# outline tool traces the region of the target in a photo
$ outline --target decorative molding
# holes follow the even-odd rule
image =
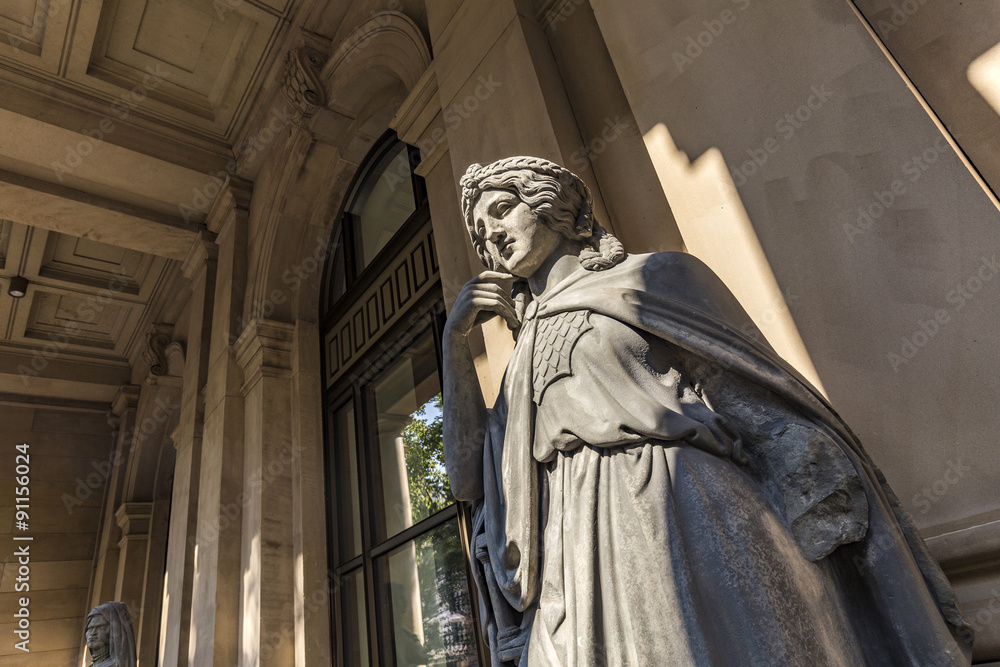
[[[980,524],[949,528],[936,535],[924,537],[925,541],[933,556],[937,559],[948,576],[967,575],[972,573],[995,572],[1000,562],[1000,518],[992,518],[982,517],[988,519]]]
[[[205,230],[200,230],[181,266],[181,271],[186,280],[193,281],[205,267],[207,263],[217,261],[218,255],[218,246],[215,242],[215,235]]]
[[[421,155],[421,162],[414,170],[416,174],[425,177],[448,150],[448,136],[444,124],[434,63],[432,62],[414,86],[407,97],[402,103],[390,123],[390,127],[396,131],[401,140],[418,148]]]
[[[413,89],[432,62],[430,51],[419,27],[407,16],[399,12],[385,11],[375,14],[348,35],[339,45],[322,70],[321,79],[327,88],[329,98],[326,107],[349,118],[356,118],[360,109],[368,102],[371,67],[378,66],[389,69],[408,91]]]
[[[108,404],[103,402],[74,399],[54,398],[46,396],[32,396],[0,392],[0,406],[55,409],[77,412],[92,412],[102,414],[108,414]]]
[[[244,377],[242,392],[245,397],[255,384],[264,377],[290,378],[292,373],[292,353],[295,335],[295,326],[287,323],[256,318],[247,325],[233,347],[234,355],[238,365],[243,369]]]
[[[445,129],[442,114],[438,114],[433,120],[432,124],[418,142],[417,146],[421,152],[421,162],[413,169],[416,175],[426,178],[436,165],[448,152],[449,146],[447,133]]]
[[[289,51],[287,55],[281,85],[281,92],[292,105],[295,110],[292,121],[295,125],[305,128],[306,123],[318,110],[326,105],[327,95],[320,77],[324,61],[323,53],[306,45]]]
[[[123,547],[127,541],[137,539],[148,539],[153,504],[149,502],[123,502],[115,512],[115,519],[122,532],[122,536],[118,546]]]
[[[152,324],[146,335],[146,346],[142,353],[142,357],[148,367],[148,373],[144,383],[150,385],[162,384],[166,380],[168,384],[179,385],[184,370],[185,358],[184,346],[178,342],[172,342],[172,327],[159,324]]]
[[[168,366],[165,353],[166,347],[171,344],[171,332],[169,328],[153,324],[145,336],[146,346],[142,353],[142,357],[149,368],[149,375],[154,376],[161,376],[166,374]]]
[[[400,139],[408,144],[415,145],[429,128],[436,115],[441,112],[441,105],[438,96],[438,89],[434,63],[432,62],[420,77],[398,109],[389,126],[396,131]]]
[[[108,416],[108,421],[112,428],[117,429],[126,412],[130,410],[135,410],[138,405],[140,386],[130,384],[121,386],[111,403],[111,407]]]
[[[399,321],[408,308],[438,284],[439,269],[434,247],[432,226],[428,223],[414,237],[396,259],[353,304],[327,331],[324,339],[325,361],[324,380],[327,388],[341,377],[350,366],[367,352],[382,333]]]
[[[249,214],[250,203],[253,191],[253,183],[237,176],[229,175],[222,185],[218,194],[212,204],[206,218],[206,225],[211,232],[217,236],[221,235],[228,224],[241,215],[245,217]]]

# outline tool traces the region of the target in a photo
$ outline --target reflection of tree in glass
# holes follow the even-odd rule
[[[442,437],[442,393],[438,394],[414,412],[411,416],[412,420],[404,429],[402,434],[405,450],[405,462],[407,471],[411,508],[415,520],[420,520],[443,509],[453,502],[450,486],[444,464]]]
[[[455,521],[451,521],[417,540],[417,565],[418,569],[424,632],[424,645],[431,659],[428,665],[454,667],[470,667],[478,665],[470,601],[468,591],[463,552]]]

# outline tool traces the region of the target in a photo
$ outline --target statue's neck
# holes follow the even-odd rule
[[[579,259],[580,243],[565,240],[528,279],[528,285],[533,298],[537,299],[568,277],[581,268]]]
[[[114,661],[109,653],[98,656],[92,656],[92,662],[90,667],[114,667]]]

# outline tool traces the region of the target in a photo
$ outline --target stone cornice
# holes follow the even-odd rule
[[[238,365],[243,369],[244,375],[243,395],[246,396],[250,389],[263,377],[291,378],[292,368],[292,352],[295,335],[295,327],[291,324],[271,320],[253,319],[244,330],[234,345],[234,355]]]
[[[1000,562],[1000,518],[991,517],[982,523],[949,527],[939,534],[925,537],[925,541],[933,556],[937,559],[947,575],[951,576],[989,571],[995,569]]]

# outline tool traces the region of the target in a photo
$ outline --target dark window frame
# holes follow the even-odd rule
[[[325,321],[339,310],[338,306],[349,302],[373,280],[399,251],[399,246],[412,236],[412,232],[429,219],[425,180],[412,172],[420,162],[419,149],[401,142],[394,131],[389,130],[374,143],[353,178],[334,222],[326,255],[327,260],[323,275],[320,302],[321,317]],[[372,259],[367,265],[362,266],[363,251],[358,228],[359,217],[350,212],[357,196],[368,183],[368,178],[380,163],[383,157],[401,145],[405,146],[409,157],[410,181],[416,209],[396,232],[391,239]],[[330,291],[337,265],[332,259],[336,255],[338,242],[342,245],[344,256],[344,292],[338,296]]]
[[[478,595],[472,574],[468,538],[471,522],[470,507],[458,501],[378,543],[378,505],[382,497],[374,385],[417,339],[429,334],[432,338],[439,379],[443,377],[442,337],[445,318],[443,295],[437,288],[407,308],[407,315],[379,336],[380,344],[350,363],[353,368],[367,368],[366,372],[346,372],[333,387],[323,386],[324,477],[326,490],[328,566],[330,574],[331,638],[334,665],[344,666],[343,648],[344,577],[359,570],[363,578],[369,661],[373,665],[393,664],[395,648],[390,619],[382,607],[376,562],[394,549],[451,521],[456,519],[465,559],[465,571],[479,661],[482,666],[490,664],[488,650],[481,632]],[[359,269],[360,242],[357,238],[356,219],[349,211],[366,178],[385,155],[401,143],[391,130],[376,141],[351,183],[333,228],[320,295],[321,327],[324,336],[351,305],[389,268],[415,233],[426,225],[430,217],[423,179],[411,172],[420,159],[417,149],[409,146],[411,177],[416,209],[366,267]],[[358,498],[361,539],[360,553],[341,563],[339,534],[342,528],[338,502],[340,490],[337,477],[333,421],[337,412],[352,403],[358,478]],[[338,225],[344,238],[345,290],[334,298],[329,291],[334,276]],[[321,350],[322,368],[326,368],[326,349]],[[406,337],[411,341],[405,346],[397,343]],[[387,355],[385,349],[395,349],[395,354]]]

